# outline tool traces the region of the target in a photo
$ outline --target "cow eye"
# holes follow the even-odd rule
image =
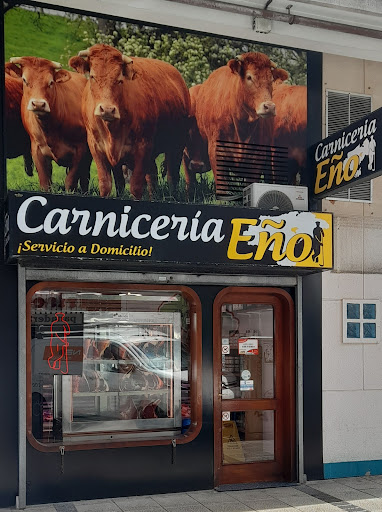
[[[251,75],[248,75],[247,78],[248,81],[251,81],[252,79]]]
[[[94,75],[90,75],[90,79],[93,80],[95,80],[95,76]]]
[[[52,87],[54,81],[55,80],[51,79],[48,84],[49,87]]]
[[[27,86],[28,84],[28,83],[25,77],[22,77],[23,81]]]
[[[117,84],[121,85],[122,83],[123,85],[123,79],[119,79],[118,81],[117,79]]]

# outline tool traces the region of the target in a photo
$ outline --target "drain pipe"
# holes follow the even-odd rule
[[[235,5],[228,2],[211,0],[167,0],[167,1],[176,3],[228,12],[236,14],[247,15],[252,17],[256,16],[275,21],[291,24],[291,18],[293,18],[292,24],[314,28],[328,30],[377,39],[382,39],[382,31],[378,30],[359,27],[310,18],[301,16],[293,15],[290,11],[286,14],[268,10],[268,1],[265,9],[252,8],[247,6]]]

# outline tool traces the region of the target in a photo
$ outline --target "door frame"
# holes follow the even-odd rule
[[[213,360],[214,388],[213,393],[214,415],[214,476],[215,486],[231,483],[246,483],[256,481],[293,481],[297,480],[296,467],[296,399],[295,338],[295,322],[294,305],[291,295],[281,288],[259,287],[231,287],[223,288],[216,296],[213,307]],[[221,372],[222,362],[221,339],[221,305],[227,302],[234,303],[272,304],[275,308],[274,315],[275,328],[274,338],[279,340],[278,347],[283,351],[277,355],[275,370],[280,379],[275,387],[275,399],[263,399],[263,409],[275,408],[275,403],[283,398],[283,403],[279,406],[282,416],[283,430],[279,431],[281,419],[275,419],[275,461],[262,462],[267,465],[268,473],[264,478],[260,469],[254,469],[253,475],[248,476],[247,464],[230,465],[229,477],[222,475],[222,446],[221,442],[222,426],[222,399],[219,395],[221,391]],[[284,446],[282,451],[280,444]]]

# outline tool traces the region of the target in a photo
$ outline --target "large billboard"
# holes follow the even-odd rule
[[[96,17],[88,14],[59,11],[20,4],[5,13],[5,87],[6,119],[5,144],[7,161],[6,178],[8,190],[156,201],[218,204],[229,201],[241,202],[242,188],[253,182],[296,184],[308,182],[305,175],[307,115],[307,54],[302,51],[122,20]]]

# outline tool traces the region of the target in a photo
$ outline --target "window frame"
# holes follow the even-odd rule
[[[340,94],[347,95],[349,99],[348,121],[348,125],[350,125],[350,98],[356,96],[361,97],[370,98],[370,114],[373,110],[373,98],[371,94],[356,93],[327,88],[325,91],[325,137],[332,135],[328,133],[329,116],[328,99],[328,93],[335,93]],[[346,190],[348,197],[346,198],[342,197],[338,197],[331,195],[327,196],[323,199],[331,201],[339,201],[347,203],[358,203],[371,204],[373,201],[373,180],[369,180],[370,190],[370,199],[355,199],[350,197],[351,190],[363,184],[356,184]]]
[[[350,344],[376,344],[380,343],[380,301],[377,299],[342,299],[343,311],[343,343]],[[347,335],[347,323],[352,321],[360,324],[360,338],[349,338]],[[374,304],[376,307],[376,319],[363,319],[363,304]],[[363,323],[376,323],[376,338],[367,338],[363,336]],[[354,319],[348,318],[347,313],[347,308],[348,304],[359,304],[360,308],[360,319]]]
[[[58,452],[64,445],[65,451],[72,451],[131,447],[140,446],[171,445],[175,439],[175,444],[187,444],[196,438],[202,427],[202,309],[200,299],[196,292],[187,286],[135,284],[124,284],[108,282],[76,282],[54,281],[40,281],[29,289],[26,294],[26,433],[29,443],[36,449],[43,452]],[[125,291],[151,291],[180,292],[190,305],[190,348],[191,370],[190,386],[191,416],[191,424],[188,430],[183,434],[155,439],[123,440],[109,441],[93,441],[65,444],[63,441],[49,444],[43,443],[34,437],[32,429],[32,362],[31,339],[31,299],[35,292],[44,289],[55,291],[84,291],[95,290],[120,292]]]

